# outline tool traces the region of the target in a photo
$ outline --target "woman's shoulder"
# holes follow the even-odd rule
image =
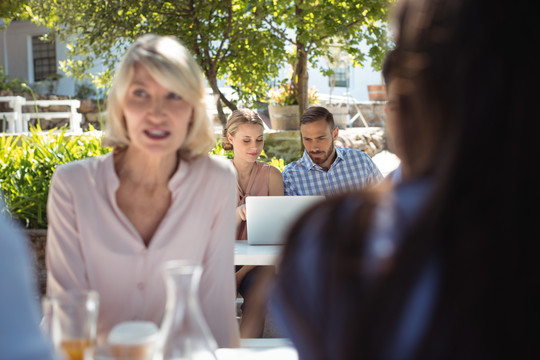
[[[236,174],[233,163],[228,159],[223,156],[217,155],[211,155],[207,156],[201,157],[201,161],[212,171],[219,173],[227,173]]]
[[[271,165],[266,162],[257,160],[255,163],[255,164],[261,168],[275,168],[275,167]]]
[[[264,171],[271,174],[276,175],[278,174],[281,175],[281,171],[276,167],[265,162],[261,161],[256,161],[255,164],[259,167],[259,171]]]
[[[212,182],[212,180],[218,180],[222,182],[224,179],[229,178],[236,183],[236,171],[232,162],[223,156],[215,155],[210,155],[208,156],[201,156],[192,160],[190,163],[189,168],[191,173],[199,173],[200,175],[205,177],[205,182]]]
[[[282,172],[276,167],[271,165],[267,165],[271,168],[269,170],[270,176],[273,176],[277,177],[282,178]]]
[[[265,173],[268,180],[268,187],[269,195],[283,195],[284,191],[283,186],[283,177],[281,171],[276,167],[266,163],[264,169],[266,169],[264,173]]]
[[[108,153],[108,154],[77,160],[67,163],[59,165],[55,170],[55,176],[68,177],[70,178],[75,177],[86,177],[90,173],[95,173],[107,167],[112,161],[112,153]]]
[[[200,194],[204,194],[205,198],[216,201],[220,198],[224,199],[228,198],[236,200],[237,180],[236,171],[231,161],[222,156],[214,155],[208,156],[201,156],[191,161],[184,171],[181,181],[176,182],[179,189],[188,184],[196,192]],[[225,196],[222,194],[230,194]]]

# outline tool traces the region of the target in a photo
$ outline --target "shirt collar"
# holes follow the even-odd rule
[[[198,160],[198,158],[190,160],[183,160],[179,158],[179,163],[177,168],[175,172],[171,177],[168,184],[169,190],[174,193],[180,188],[180,184],[184,181],[189,173],[193,162]],[[103,156],[107,169],[107,175],[109,179],[107,182],[108,191],[110,196],[114,198],[120,184],[120,181],[116,172],[114,168],[114,151],[113,151]]]
[[[339,147],[335,147],[337,156],[334,162],[335,164],[338,160],[340,161],[345,160],[345,152],[344,148]]]
[[[326,169],[324,169],[318,165],[314,163],[313,162],[306,150],[304,150],[304,152],[303,156],[301,160],[304,164],[305,167],[309,170],[319,170],[326,171]],[[336,164],[341,161],[345,159],[345,151],[344,149],[339,147],[335,147],[336,153],[336,158],[332,164],[329,170]]]

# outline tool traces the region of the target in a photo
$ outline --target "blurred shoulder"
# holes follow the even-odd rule
[[[366,190],[349,192],[334,196],[328,197],[314,204],[311,211],[306,212],[307,217],[319,223],[321,219],[320,216],[325,217],[329,216],[327,219],[331,222],[335,223],[337,221],[334,215],[339,216],[340,220],[349,217],[345,216],[354,213],[353,209],[356,209],[370,200],[373,196],[371,192]]]
[[[361,191],[353,192],[330,197],[316,203],[304,212],[299,218],[293,226],[290,233],[289,241],[293,244],[296,242],[306,242],[314,245],[325,246],[326,251],[339,247],[338,243],[345,242],[362,234],[370,228],[371,215],[376,205],[376,196],[374,192],[362,190]]]
[[[4,213],[0,213],[0,255],[4,255],[8,256],[8,254],[14,252],[23,253],[23,248],[24,240],[22,231],[19,224],[16,223],[11,219],[4,215]]]
[[[57,179],[58,177],[71,179],[83,177],[84,178],[90,174],[94,174],[101,171],[105,171],[105,169],[112,166],[113,156],[111,152],[107,154],[83,159],[74,161],[57,166],[54,172],[54,175]]]
[[[231,161],[226,158],[222,156],[216,155],[210,155],[208,156],[201,156],[191,161],[191,165],[194,170],[198,169],[203,172],[205,176],[207,181],[211,181],[214,179],[219,179],[222,181],[227,178],[232,180],[236,182],[236,171]]]
[[[234,174],[236,172],[234,166],[230,160],[222,156],[216,155],[210,155],[206,157],[202,157],[205,158],[208,162],[209,166],[214,169],[218,172],[228,173],[232,173]]]

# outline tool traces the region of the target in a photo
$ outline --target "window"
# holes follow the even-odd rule
[[[34,68],[34,82],[46,80],[45,79],[49,76],[57,73],[56,52],[55,45],[55,41],[46,41],[40,40],[41,36],[33,36],[32,39],[32,45]]]
[[[329,81],[329,86],[340,87],[349,87],[349,72],[348,65],[346,61],[341,60],[333,70],[335,72],[330,76]]]

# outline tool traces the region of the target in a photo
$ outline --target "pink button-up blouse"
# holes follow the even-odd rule
[[[201,307],[211,331],[220,347],[236,347],[240,342],[235,314],[234,251],[236,192],[236,174],[229,161],[212,157],[200,157],[189,162],[183,160],[169,182],[172,200],[168,211],[147,248],[133,225],[118,207],[115,194],[119,186],[119,180],[114,170],[113,157],[111,153],[106,155],[74,162],[57,167],[52,179],[47,207],[49,227],[47,243],[48,293],[56,293],[75,288],[97,290],[100,296],[100,308],[98,324],[98,335],[103,338],[113,326],[120,322],[132,320],[146,320],[161,324],[166,300],[166,293],[162,270],[163,262],[175,259],[192,259],[203,265],[203,271],[199,292]]]

